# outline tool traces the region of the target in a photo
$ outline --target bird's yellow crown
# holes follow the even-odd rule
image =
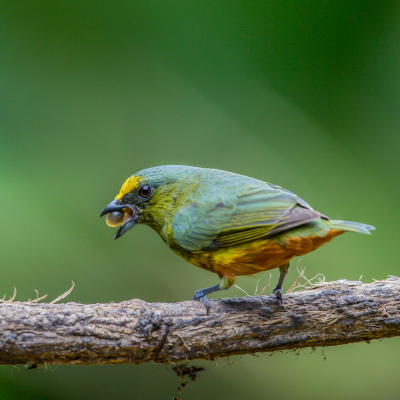
[[[119,201],[127,194],[138,187],[140,182],[142,178],[139,176],[131,176],[125,181],[115,199]]]

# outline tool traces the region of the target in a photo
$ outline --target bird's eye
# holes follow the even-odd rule
[[[140,187],[138,191],[138,196],[143,199],[149,199],[153,193],[153,189],[152,187],[148,185],[143,185],[145,186]]]

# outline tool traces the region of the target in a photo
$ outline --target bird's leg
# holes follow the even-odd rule
[[[227,278],[223,277],[221,279],[221,283],[217,285],[210,287],[202,289],[197,290],[194,295],[192,300],[197,300],[202,302],[206,308],[207,310],[207,316],[209,312],[209,301],[207,297],[208,294],[218,291],[228,289],[234,284],[235,280],[231,278]]]
[[[279,266],[280,274],[280,275],[278,283],[273,290],[273,292],[276,296],[278,299],[279,306],[280,305],[282,305],[283,297],[282,285],[285,277],[289,270],[289,262],[284,265],[280,267]]]

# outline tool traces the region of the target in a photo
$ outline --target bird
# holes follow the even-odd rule
[[[178,165],[164,165],[141,170],[128,178],[123,184],[116,197],[101,212],[101,216],[107,215],[106,222],[111,227],[120,226],[113,239],[119,238],[135,225],[144,224],[155,230],[170,249],[189,263],[218,275],[220,283],[194,292],[193,300],[201,301],[209,312],[210,303],[207,297],[210,293],[228,289],[234,284],[237,276],[253,275],[263,271],[279,268],[280,273],[279,280],[273,291],[277,299],[278,305],[282,306],[283,298],[282,284],[289,269],[289,263],[292,258],[303,255],[315,250],[335,237],[347,232],[369,234],[375,227],[361,223],[329,219],[326,215],[314,210],[308,203],[294,193],[275,184],[231,172],[215,169]]]

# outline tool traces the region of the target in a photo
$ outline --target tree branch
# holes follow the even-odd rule
[[[193,301],[173,304],[159,303],[149,303],[139,300],[126,301],[116,304],[58,304],[6,302],[0,305],[0,364],[42,364],[46,363],[71,364],[139,364],[153,360],[164,363],[195,359],[213,359],[219,357],[268,351],[291,350],[308,347],[331,346],[396,336],[400,336],[400,278],[391,277],[387,280],[366,284],[344,280],[320,284],[311,289],[284,295],[283,307],[278,306],[274,295],[212,300],[210,313],[207,317],[203,304]]]

